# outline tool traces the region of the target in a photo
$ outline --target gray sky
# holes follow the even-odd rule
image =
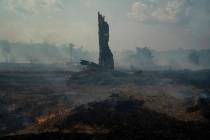
[[[99,11],[105,15],[110,25],[110,46],[115,50],[128,49],[147,46],[154,49],[160,50],[164,49],[189,48],[210,48],[210,0],[0,0],[0,39],[6,39],[14,41],[27,42],[31,41],[36,42],[48,41],[50,43],[65,43],[72,42],[79,46],[83,46],[88,49],[98,49],[97,22],[97,11]]]

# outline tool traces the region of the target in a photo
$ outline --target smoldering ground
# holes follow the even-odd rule
[[[147,48],[138,48],[135,50],[127,50],[114,53],[116,70],[112,72],[93,72],[83,71],[84,67],[79,65],[80,59],[86,59],[92,61],[97,62],[97,53],[93,51],[88,51],[81,47],[66,45],[57,46],[46,43],[47,42],[38,44],[34,43],[28,44],[18,43],[14,43],[7,41],[1,41],[1,45],[0,84],[0,89],[1,95],[0,102],[1,106],[0,134],[12,134],[24,133],[36,131],[30,128],[46,122],[58,118],[62,118],[67,114],[78,107],[85,106],[89,103],[95,102],[99,103],[114,98],[121,100],[128,99],[133,99],[145,102],[143,108],[157,112],[184,122],[208,122],[208,108],[210,82],[208,77],[210,77],[208,57],[209,50],[180,50],[158,51]],[[10,48],[5,50],[4,45]]]
[[[23,72],[25,73],[17,72],[1,73],[1,98],[0,102],[2,107],[1,110],[1,134],[7,134],[13,132],[13,133],[25,128],[32,126],[37,123],[37,118],[44,116],[50,113],[56,112],[59,110],[64,110],[68,112],[78,106],[92,102],[99,102],[108,99],[113,95],[120,98],[134,98],[138,100],[144,101],[144,108],[152,110],[156,112],[162,113],[182,121],[203,121],[208,120],[199,109],[189,112],[187,110],[198,105],[200,98],[209,99],[209,81],[208,76],[210,73],[209,71],[188,71],[143,71],[140,73],[130,73],[116,71],[112,73],[96,73],[92,74],[84,73],[85,74],[78,79],[71,76],[76,74],[72,72],[49,72],[45,73],[35,72]]]

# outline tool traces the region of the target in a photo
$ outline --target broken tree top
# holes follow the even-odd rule
[[[103,16],[98,12],[98,20],[99,32],[98,30],[99,38],[99,63],[100,67],[102,67],[104,69],[110,70],[114,70],[114,64],[113,55],[109,47],[109,26],[107,22],[105,21],[105,17]]]

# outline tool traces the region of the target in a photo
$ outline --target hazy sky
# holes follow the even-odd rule
[[[110,25],[110,46],[115,50],[147,46],[154,49],[173,49],[182,47],[185,48],[210,48],[210,0],[0,0],[0,39],[8,39],[13,41],[30,42],[30,41],[37,42],[47,41],[51,43],[65,43],[72,42],[79,46],[83,46],[88,49],[98,49],[97,22],[97,11],[101,11],[106,17]]]

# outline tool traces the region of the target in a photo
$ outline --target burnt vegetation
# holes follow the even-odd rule
[[[29,140],[38,139],[97,139],[101,140],[110,139],[170,139],[206,139],[210,137],[209,130],[209,124],[196,122],[187,122],[179,121],[171,117],[149,110],[142,108],[143,102],[138,100],[130,99],[119,99],[112,99],[106,100],[102,102],[96,102],[83,105],[72,110],[73,113],[71,113],[61,120],[58,119],[52,120],[44,124],[35,127],[33,131],[45,132],[38,134],[28,134],[17,136],[9,136],[3,139],[25,139]],[[53,130],[57,130],[57,132],[48,132]]]
[[[84,50],[82,47],[78,48],[73,44],[63,45],[59,46],[51,45],[45,42],[38,44],[32,44],[12,43],[8,41],[0,41],[0,47],[3,59],[0,67],[0,139],[23,140],[52,139],[60,140],[69,139],[94,139],[98,140],[115,139],[174,139],[178,140],[199,139],[210,139],[210,133],[210,72],[209,68],[210,64],[207,60],[210,55],[209,50],[171,50],[162,52],[153,50],[146,47],[141,48],[137,47],[135,51],[129,50],[122,52],[120,56],[114,60],[113,54],[109,46],[109,25],[104,16],[98,13],[99,41],[99,63],[96,63],[95,53]]]

